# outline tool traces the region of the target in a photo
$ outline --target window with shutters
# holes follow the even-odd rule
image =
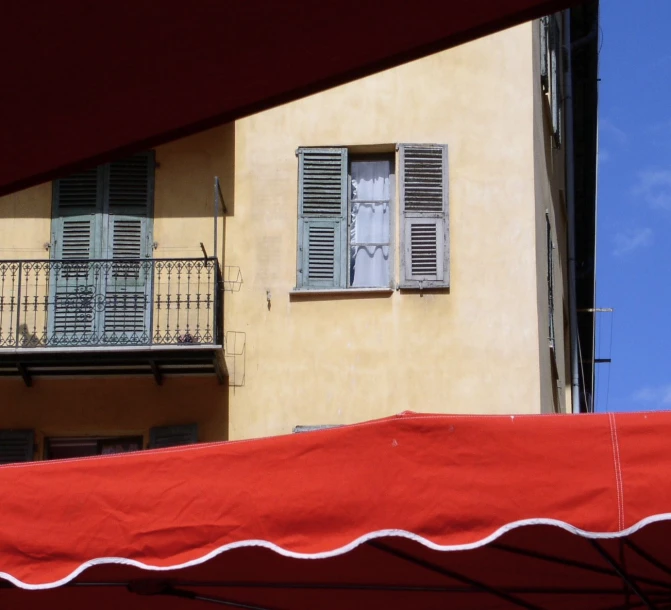
[[[143,446],[143,436],[126,436],[124,437],[74,437],[52,438],[45,439],[45,459],[65,459],[132,452],[141,450]]]
[[[35,436],[33,430],[0,430],[0,465],[21,462],[33,461],[34,456],[34,448]]]
[[[539,19],[540,37],[540,61],[541,83],[544,92],[548,93],[552,126],[553,142],[557,148],[561,145],[562,127],[563,83],[562,38],[560,24],[561,12]]]
[[[198,424],[187,424],[185,425],[163,426],[152,428],[150,432],[149,448],[154,449],[193,444],[198,442]]]
[[[297,288],[308,290],[393,288],[395,282],[394,195],[396,191],[395,160],[393,155],[354,155],[346,148],[302,148],[298,150],[299,174]],[[447,147],[441,145],[399,144],[401,211],[400,249],[401,255],[400,288],[448,287],[449,280]]]
[[[551,348],[555,349],[555,325],[554,321],[555,307],[554,262],[554,245],[552,235],[552,230],[549,215],[546,211],[546,237],[547,259],[547,280],[548,302],[548,327],[549,343]]]
[[[49,334],[54,344],[147,343],[149,338],[150,282],[149,265],[141,263],[152,256],[154,152],[146,152],[57,180],[54,184],[52,227],[52,257],[60,262],[53,267],[51,281],[52,305]]]
[[[391,265],[391,210],[393,197],[394,165],[393,156],[351,156],[346,148],[303,148],[298,150],[299,166],[299,232],[297,287],[307,289],[377,288],[389,288],[392,282]]]

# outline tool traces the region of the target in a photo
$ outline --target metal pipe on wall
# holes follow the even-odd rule
[[[565,74],[565,98],[564,103],[566,122],[565,129],[566,177],[567,199],[568,233],[568,264],[569,286],[569,316],[571,363],[571,391],[572,413],[580,413],[580,386],[577,311],[576,284],[575,186],[573,115],[573,98],[571,40],[571,17],[570,10],[565,10],[563,14],[563,34],[564,44],[566,49],[567,67]]]

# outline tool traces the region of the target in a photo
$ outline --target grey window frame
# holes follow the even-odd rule
[[[393,152],[385,153],[351,153],[351,147],[343,146],[317,146],[313,147],[299,147],[296,152],[299,159],[298,176],[298,213],[296,287],[293,293],[351,292],[389,291],[394,289],[396,275],[395,238],[396,224],[395,220],[396,208],[394,201],[396,197],[396,156]],[[352,181],[351,162],[363,160],[377,161],[384,160],[390,162],[390,200],[389,204],[390,212],[389,275],[387,284],[371,287],[352,287],[351,282],[351,235],[352,208],[351,187]],[[310,246],[307,242],[306,226],[323,223],[324,227],[337,222],[336,215],[306,215],[303,208],[304,186],[304,170],[302,166],[304,155],[322,150],[324,154],[335,154],[341,151],[345,158],[343,178],[345,191],[341,203],[341,222],[339,234],[334,242],[341,250],[334,253],[334,284],[329,286],[318,282],[310,283],[307,274],[309,257],[305,250]]]
[[[347,202],[347,225],[346,246],[347,250],[346,269],[346,289],[349,290],[385,288],[393,289],[395,282],[395,252],[396,242],[395,238],[396,228],[395,218],[396,214],[395,198],[396,192],[396,154],[391,153],[349,154],[347,164],[348,185]],[[386,285],[366,287],[355,287],[351,286],[352,262],[351,258],[352,244],[351,238],[352,216],[352,162],[364,162],[389,161],[389,215],[389,255],[388,280]],[[379,245],[373,244],[357,243],[356,245]]]
[[[564,74],[563,49],[561,19],[562,13],[554,13],[540,19],[540,52],[541,58],[540,73],[542,90],[547,94],[550,108],[552,138],[555,148],[560,149],[562,142],[564,91],[564,84],[563,80]]]
[[[299,159],[298,170],[298,215],[296,287],[291,294],[368,291],[390,291],[396,288],[408,290],[450,289],[449,157],[447,144],[402,143],[397,145],[395,153],[350,154],[349,147],[299,147],[296,152]],[[390,161],[390,232],[389,281],[387,286],[367,287],[352,287],[351,282],[351,259],[352,185],[351,162],[365,160],[375,161],[383,159]],[[325,279],[317,277],[312,281],[308,278],[311,268],[310,254],[313,245],[319,261],[329,260],[321,254],[330,239],[334,245],[332,275]],[[334,167],[336,155],[340,155],[341,171],[347,171],[340,181],[348,191],[340,192],[340,208],[334,207],[336,187],[332,172],[327,171],[322,181],[319,173],[310,175],[310,164],[319,168],[322,162]],[[308,228],[319,224],[333,227],[332,237],[316,237],[314,243]],[[427,264],[429,260],[426,255],[428,245],[432,246],[436,256],[433,271]],[[440,175],[441,203],[436,207],[436,175]],[[397,271],[397,245],[400,250],[400,281],[396,285]],[[440,151],[441,174],[436,174],[436,153]],[[318,155],[333,156],[330,162],[320,159]],[[434,227],[433,236],[420,226]],[[406,207],[406,187],[409,193]],[[409,161],[406,172],[406,153]],[[309,154],[316,155],[310,162]],[[397,225],[401,231],[397,237]]]

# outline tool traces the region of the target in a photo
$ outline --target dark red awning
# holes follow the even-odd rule
[[[355,608],[501,608],[554,609],[663,608],[671,604],[671,484],[670,413],[569,416],[449,416],[406,414],[394,418],[300,435],[186,447],[99,458],[0,467],[0,603],[1,608],[43,608],[49,604],[74,609],[191,608],[199,597],[249,608],[284,610]]]
[[[66,2],[6,2],[0,22],[0,54],[2,61],[0,108],[0,196],[86,165],[155,145],[438,51],[571,4],[571,0],[413,0],[314,2],[251,0],[210,0],[186,1],[121,0],[111,3],[70,0]]]

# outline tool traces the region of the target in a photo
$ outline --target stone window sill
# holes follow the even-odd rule
[[[353,296],[360,295],[376,295],[385,296],[390,295],[394,292],[394,288],[384,287],[378,288],[345,288],[323,289],[294,289],[289,292],[291,297],[327,296],[331,295],[336,296],[345,296],[349,295]]]

